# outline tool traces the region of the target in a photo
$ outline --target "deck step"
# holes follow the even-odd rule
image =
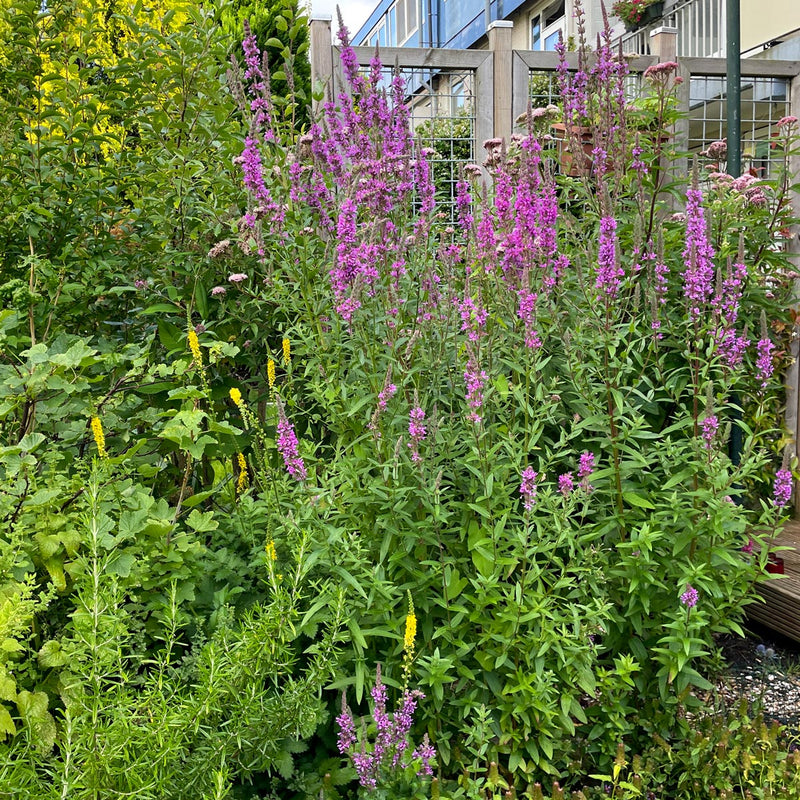
[[[789,520],[779,535],[773,539],[773,546],[785,546],[793,549],[780,551],[777,555],[784,560],[785,574],[760,585],[757,590],[763,598],[763,602],[757,602],[747,607],[747,617],[795,641],[800,642],[800,521]]]

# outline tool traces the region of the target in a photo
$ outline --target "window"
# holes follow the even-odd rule
[[[556,30],[548,35],[545,39],[544,46],[544,51],[555,51],[557,45],[559,41],[560,31]]]
[[[560,0],[535,12],[531,17],[531,39],[530,46],[532,50],[554,51],[559,40],[559,35],[565,35],[565,0]]]
[[[366,41],[372,48],[377,44],[381,47],[402,45],[417,29],[417,0],[398,0],[380,20],[367,37]]]
[[[531,18],[531,50],[540,50],[541,34],[541,17],[538,13]]]
[[[396,42],[399,46],[412,34],[417,30],[417,9],[416,4],[417,0],[398,0],[392,10],[396,9],[397,27],[397,33]]]
[[[465,81],[460,80],[453,83],[451,89],[451,115],[456,116],[465,108],[467,100]]]
[[[376,44],[382,47],[395,47],[404,43],[417,28],[417,0],[398,0],[387,13],[383,15],[378,23],[369,33],[365,42],[374,48]]]

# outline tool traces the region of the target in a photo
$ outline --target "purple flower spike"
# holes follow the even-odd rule
[[[520,493],[524,500],[524,509],[530,511],[533,507],[536,499],[537,489],[536,482],[538,475],[531,467],[526,467],[522,473],[522,481],[520,487]]]
[[[336,722],[339,727],[338,742],[338,748],[341,754],[345,755],[356,742],[356,736],[355,725],[351,714],[347,706],[345,693],[343,691],[342,696],[342,713],[336,718]]]
[[[426,438],[427,432],[425,425],[423,424],[425,420],[425,411],[418,405],[411,409],[409,416],[409,426],[408,428],[411,439],[407,446],[411,449],[411,458],[414,463],[420,463],[422,459],[419,453],[419,444]]]
[[[703,197],[701,190],[693,186],[687,191],[685,248],[683,253],[684,263],[686,268],[682,275],[684,282],[684,294],[689,303],[692,319],[699,319],[702,306],[713,296],[714,268],[714,250],[709,242],[707,234],[707,225],[702,203]]]
[[[757,377],[761,381],[760,385],[762,389],[766,388],[774,370],[774,365],[772,355],[775,346],[769,338],[763,338],[757,342],[757,350],[758,354],[756,363]]]
[[[705,447],[707,450],[711,450],[718,428],[718,418],[714,415],[704,418],[702,425],[702,436],[705,442]]]
[[[352,758],[358,777],[360,785],[364,788],[373,789],[377,788],[377,779],[375,775],[375,760],[372,754],[363,752],[353,754]]]
[[[687,608],[691,608],[695,607],[698,601],[699,597],[697,590],[689,584],[687,587],[685,592],[680,596],[680,600]]]
[[[429,776],[433,774],[433,770],[430,764],[431,760],[436,757],[436,751],[430,743],[427,732],[420,746],[413,751],[413,758],[422,760],[421,767],[417,772],[417,776]]]
[[[595,469],[595,454],[585,450],[581,455],[579,464],[578,477],[582,479],[590,477]]]
[[[285,413],[282,403],[278,403],[278,409],[279,417],[277,427],[277,447],[283,458],[286,469],[289,475],[299,481],[305,480],[307,476],[306,468],[298,450],[299,443],[293,428]]]
[[[792,485],[793,481],[791,471],[787,469],[783,468],[777,471],[774,484],[773,503],[776,507],[780,508],[786,506],[790,502],[792,491]]]
[[[477,424],[481,424],[482,418],[479,412],[483,404],[483,392],[488,373],[481,369],[478,363],[476,354],[468,347],[469,359],[467,367],[463,375],[466,387],[466,400],[469,408],[468,419]]]
[[[598,268],[596,276],[595,288],[599,290],[600,294],[610,298],[616,297],[621,285],[621,280],[624,276],[624,271],[619,264],[617,254],[617,221],[612,217],[603,217],[601,221],[598,258]]]

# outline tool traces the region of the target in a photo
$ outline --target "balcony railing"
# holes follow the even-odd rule
[[[664,26],[677,28],[677,57],[725,57],[726,31],[725,0],[689,0],[674,6],[657,22],[633,32],[623,34],[620,38],[623,52],[650,55],[650,31],[659,26]]]

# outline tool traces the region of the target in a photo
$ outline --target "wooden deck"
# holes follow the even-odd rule
[[[800,521],[791,520],[787,522],[781,534],[772,541],[776,546],[788,546],[795,549],[782,551],[776,555],[784,559],[785,575],[761,584],[758,590],[765,601],[747,606],[747,614],[749,618],[800,643]]]

